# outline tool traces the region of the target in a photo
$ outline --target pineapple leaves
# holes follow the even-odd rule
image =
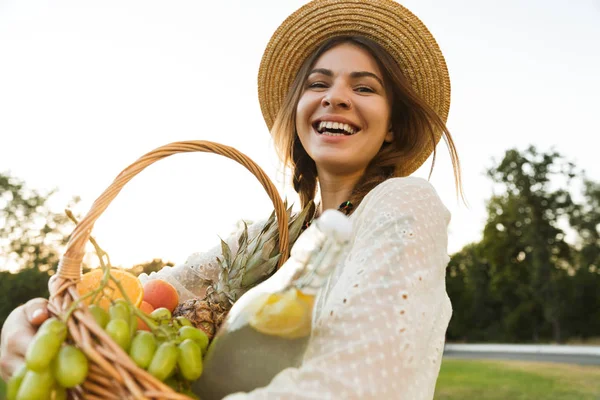
[[[247,270],[241,281],[241,286],[245,288],[249,288],[254,286],[258,283],[269,277],[274,271],[280,257],[280,253],[265,262],[258,268],[255,268],[251,270]]]
[[[219,239],[221,240],[221,247],[225,265],[227,266],[231,265],[232,254],[229,246],[223,239]]]
[[[227,309],[249,289],[257,285],[272,275],[276,270],[281,256],[279,248],[280,242],[279,230],[275,211],[273,211],[259,233],[250,236],[246,222],[242,220],[244,225],[243,231],[237,239],[238,249],[234,253],[231,247],[221,238],[222,255],[217,258],[220,267],[219,280],[210,286],[210,296],[211,301],[218,303]],[[292,207],[287,207],[286,201],[286,210],[289,234],[289,245],[293,246],[301,232],[309,213],[314,212],[314,206],[312,201],[302,210],[295,215],[292,211]]]
[[[260,252],[261,257],[263,260],[267,260],[271,257],[277,243],[278,242],[277,238],[273,237],[273,238],[269,239],[263,246]]]
[[[239,252],[243,247],[244,249],[246,245],[248,240],[248,227],[245,221],[242,221],[244,225],[244,228],[239,238],[238,239],[238,248],[241,249],[237,251]]]

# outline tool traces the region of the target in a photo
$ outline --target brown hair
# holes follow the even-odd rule
[[[310,71],[320,56],[331,48],[343,43],[350,43],[367,51],[373,56],[382,72],[387,93],[391,95],[391,122],[394,139],[392,143],[385,143],[369,165],[365,173],[355,186],[349,198],[355,209],[369,191],[388,178],[409,175],[401,160],[415,157],[423,147],[429,145],[433,147],[433,160],[429,176],[430,178],[435,162],[435,131],[441,131],[450,153],[454,173],[456,190],[464,200],[458,155],[451,136],[444,122],[436,113],[414,90],[391,55],[374,41],[362,36],[340,36],[327,40],[310,56],[305,60],[294,80],[284,100],[271,129],[275,146],[284,166],[289,166],[293,173],[293,185],[300,198],[303,209],[316,195],[318,177],[315,163],[308,155],[301,144],[295,129],[296,109]]]

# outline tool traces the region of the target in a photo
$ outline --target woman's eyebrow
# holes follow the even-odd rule
[[[309,76],[316,73],[325,75],[331,77],[333,76],[333,72],[331,70],[323,68],[315,68],[317,69],[313,69],[309,74]]]
[[[371,77],[375,79],[379,82],[382,87],[384,87],[384,85],[382,79],[380,78],[375,74],[371,72],[365,71],[356,71],[358,72],[353,72],[350,74],[351,78]]]
[[[382,79],[374,73],[367,71],[357,71],[350,73],[350,77],[354,79],[364,77],[370,77],[376,79],[383,88],[384,85]],[[332,71],[328,69],[324,68],[317,68],[312,70],[309,74],[309,76],[316,73],[331,77],[334,75]]]

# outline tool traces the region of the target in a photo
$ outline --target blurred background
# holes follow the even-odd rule
[[[407,0],[400,2],[423,20],[438,41],[446,57],[452,81],[452,103],[448,124],[459,152],[468,207],[458,200],[445,144],[439,144],[431,181],[453,216],[449,233],[447,289],[455,310],[447,334],[448,343],[483,343],[600,345],[600,166],[594,141],[600,133],[600,51],[600,4],[597,0],[480,2],[476,1]],[[28,1],[4,0],[0,2],[0,300],[0,327],[11,310],[33,297],[47,296],[47,280],[53,273],[73,224],[63,213],[69,207],[80,218],[122,169],[149,150],[173,141],[203,139],[234,146],[261,165],[290,203],[298,201],[278,162],[256,98],[256,77],[262,53],[274,29],[305,1],[275,0],[164,3],[156,1]],[[239,220],[265,219],[273,208],[255,177],[234,162],[208,153],[175,155],[148,168],[128,184],[95,225],[93,235],[110,255],[113,265],[147,272],[185,261],[189,254],[210,248],[234,230]],[[449,389],[438,392],[437,399],[470,398]],[[431,159],[414,174],[428,179]],[[466,366],[443,369],[441,381]],[[86,268],[98,265],[91,250],[85,259]],[[556,365],[549,369],[556,376],[571,376]],[[581,383],[592,393],[600,387]],[[579,379],[590,372],[575,371]]]

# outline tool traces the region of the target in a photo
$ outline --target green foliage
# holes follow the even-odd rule
[[[149,274],[153,272],[157,272],[166,266],[172,267],[175,264],[171,262],[166,262],[158,258],[156,258],[151,261],[135,265],[130,270],[130,272],[137,276],[143,273]]]
[[[4,321],[13,309],[22,304],[35,297],[48,297],[48,282],[49,276],[47,272],[43,272],[33,268],[22,269],[17,275],[6,271],[0,271],[0,327],[3,325]]]
[[[517,342],[564,341],[568,338],[598,336],[600,330],[600,276],[597,266],[600,265],[600,242],[598,234],[600,219],[600,185],[585,180],[583,174],[576,174],[574,165],[555,152],[539,153],[533,146],[524,151],[508,150],[500,164],[486,171],[494,184],[496,193],[487,202],[488,217],[481,242],[467,246],[452,257],[448,269],[447,288],[455,310],[448,332],[449,340]],[[583,202],[579,204],[574,201],[569,190],[578,178],[586,182]],[[572,229],[579,234],[579,243],[573,244],[566,241],[567,231]]]
[[[47,202],[55,192],[44,194],[32,189],[27,188],[23,182],[7,174],[0,174],[0,264],[5,268],[18,269],[35,268],[41,271],[49,271],[56,267],[59,257],[57,250],[66,243],[68,233],[72,229],[72,225],[64,214],[52,212]],[[76,203],[79,199],[74,199],[72,203]]]
[[[59,249],[66,243],[68,231],[72,230],[72,225],[64,215],[53,212],[47,203],[54,192],[46,194],[27,188],[23,182],[7,174],[0,174],[0,267],[0,328],[10,312],[19,305],[35,297],[48,297],[47,283],[50,275],[54,273],[59,260]],[[19,271],[19,273],[11,273],[7,269]]]

